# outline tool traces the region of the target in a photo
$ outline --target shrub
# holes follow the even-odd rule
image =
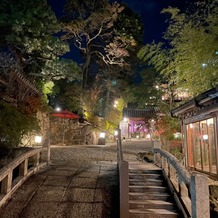
[[[11,149],[15,147],[20,143],[23,136],[30,132],[34,130],[39,130],[39,125],[37,120],[35,116],[33,115],[28,115],[21,112],[17,110],[17,108],[2,101],[0,101],[0,148],[5,148]]]

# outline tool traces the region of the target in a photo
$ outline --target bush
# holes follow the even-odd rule
[[[23,136],[30,132],[34,130],[39,130],[39,125],[37,120],[35,116],[33,115],[27,115],[17,110],[17,108],[2,101],[0,101],[0,148],[5,148],[11,149],[19,145]]]

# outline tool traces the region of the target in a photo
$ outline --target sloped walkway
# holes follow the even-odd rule
[[[61,148],[59,147],[51,149],[52,165],[46,169],[28,179],[14,194],[12,198],[5,207],[0,210],[0,218],[75,218],[100,218],[119,217],[119,210],[118,184],[116,162],[116,145],[108,147],[79,147],[74,146]]]
[[[82,145],[59,147],[51,147],[51,166],[31,177],[16,191],[7,205],[0,210],[0,217],[3,218],[119,218],[119,194],[117,168],[116,162],[117,160],[117,150],[116,143],[100,146],[88,145],[80,146]],[[141,141],[127,141],[123,143],[124,159],[130,161],[137,161],[137,154],[150,148],[149,142]]]

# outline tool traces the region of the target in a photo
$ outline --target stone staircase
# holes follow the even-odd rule
[[[172,196],[168,189],[167,185],[164,180],[161,169],[150,163],[130,162],[129,165],[129,218],[165,218],[163,217],[169,218],[173,218],[182,217],[179,212]]]

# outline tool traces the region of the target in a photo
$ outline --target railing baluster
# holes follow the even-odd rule
[[[28,158],[26,159],[20,164],[19,169],[19,176],[25,176],[27,174],[28,170]]]
[[[40,153],[37,153],[37,154],[33,156],[33,167],[37,167],[39,164],[40,157]]]
[[[38,149],[35,149],[24,154],[20,156],[16,159],[14,160],[6,166],[0,169],[1,194],[2,194],[0,201],[0,207],[5,204],[10,197],[13,192],[31,175],[41,168],[47,165],[47,163],[45,162],[40,163],[40,157],[43,150],[46,150],[42,148]],[[13,172],[15,168],[19,167],[19,176],[13,179]],[[33,167],[30,169],[28,169],[28,163],[30,159],[33,160]],[[13,181],[17,180],[16,181],[16,182]]]
[[[1,193],[6,194],[9,192],[10,192],[10,191],[12,187],[12,171],[10,171],[10,173],[2,180],[1,189]]]
[[[202,218],[206,217],[210,217],[209,200],[209,193],[207,177],[204,175],[194,174],[191,176],[187,170],[179,162],[173,155],[161,149],[154,149],[155,155],[160,154],[161,156],[162,162],[161,166],[164,171],[166,176],[169,180],[174,189],[173,191],[176,196],[176,200],[183,213],[185,217]],[[157,163],[155,157],[155,165]],[[176,175],[178,178],[177,180]],[[191,197],[190,195],[191,192]]]

